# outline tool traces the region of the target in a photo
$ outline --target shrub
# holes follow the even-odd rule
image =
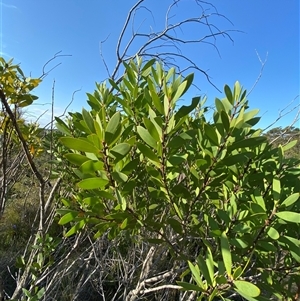
[[[177,108],[178,100],[189,90],[193,80],[192,74],[183,78],[172,69],[165,71],[161,65],[152,60],[143,65],[141,59],[125,64],[126,73],[120,82],[109,81],[109,87],[104,83],[98,84],[95,93],[87,95],[90,111],[83,109],[81,113],[70,114],[68,124],[57,118],[58,129],[63,129],[65,136],[59,140],[69,151],[63,156],[74,166],[72,176],[79,183],[74,187],[72,198],[63,198],[64,209],[59,209],[61,225],[71,224],[66,236],[72,235],[89,225],[97,238],[108,232],[109,239],[113,239],[123,233],[136,237],[150,245],[167,246],[171,259],[181,263],[170,268],[175,276],[171,289],[189,291],[201,300],[229,300],[239,295],[248,300],[271,300],[275,298],[293,298],[292,285],[300,283],[299,262],[300,205],[299,196],[299,160],[285,157],[284,153],[296,142],[274,148],[255,126],[259,120],[258,110],[249,110],[246,93],[237,81],[232,90],[226,85],[224,89],[225,95],[223,99],[215,98],[215,109],[211,121],[207,121],[205,99],[194,97],[190,105]],[[140,295],[151,291],[144,278],[129,289],[126,300],[134,300]],[[169,289],[168,284],[161,286],[157,281],[157,290]]]

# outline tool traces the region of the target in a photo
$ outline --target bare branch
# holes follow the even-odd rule
[[[264,61],[262,61],[257,51],[258,50],[255,50],[256,54],[261,65],[261,67],[260,72],[257,78],[249,92],[248,91],[247,98],[250,95],[258,83],[262,76],[265,65],[267,61],[268,56],[268,52],[266,53],[266,57]]]

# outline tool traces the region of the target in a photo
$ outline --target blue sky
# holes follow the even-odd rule
[[[109,37],[102,47],[102,53],[111,71],[116,63],[115,49],[118,36],[126,18],[127,13],[135,1],[131,0],[64,0],[39,1],[11,0],[0,0],[1,6],[0,51],[5,59],[14,58],[16,63],[20,63],[26,74],[36,77],[41,76],[43,65],[58,52],[72,56],[59,57],[48,65],[48,70],[57,64],[62,63],[47,76],[34,93],[40,97],[39,101],[28,110],[27,114],[32,118],[50,107],[46,104],[51,102],[53,81],[55,78],[55,113],[59,116],[70,101],[75,90],[82,89],[75,96],[69,111],[81,111],[81,107],[87,107],[85,92],[93,92],[95,81],[100,82],[108,77],[101,59],[99,43]],[[206,70],[213,82],[221,91],[225,83],[232,87],[237,79],[249,91],[260,74],[261,65],[257,52],[263,61],[267,58],[262,77],[249,97],[250,108],[259,108],[263,118],[259,125],[264,128],[277,118],[280,110],[284,108],[299,95],[299,0],[275,0],[271,1],[235,0],[212,0],[219,13],[227,17],[233,24],[222,18],[214,16],[209,21],[223,30],[231,30],[230,35],[233,40],[220,36],[214,41],[219,53],[209,44],[185,45],[182,49],[186,55],[194,60],[201,69]],[[148,0],[143,4],[152,10],[152,15],[145,9],[139,10],[135,23],[136,29],[142,21],[141,30],[146,31],[152,28],[156,30],[162,29],[166,9],[172,1]],[[213,103],[215,97],[222,97],[222,94],[209,84],[202,74],[196,73],[195,82],[201,91],[193,90],[183,97],[182,103],[188,103],[194,95],[207,95],[209,104]],[[175,22],[185,17],[198,17],[202,13],[192,0],[182,0],[182,4],[174,10],[174,16],[171,20]],[[201,37],[207,34],[207,29],[188,26],[178,33],[187,38]],[[286,126],[292,122],[295,112],[280,120],[277,126]],[[131,50],[132,54],[143,41],[138,41]],[[206,6],[209,14],[215,11],[212,7]],[[46,122],[50,112],[43,116],[42,122]],[[298,97],[290,108],[300,103]]]

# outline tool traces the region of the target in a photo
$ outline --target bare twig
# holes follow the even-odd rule
[[[267,61],[268,56],[268,52],[266,53],[266,57],[264,61],[262,61],[257,51],[258,50],[255,50],[256,54],[261,65],[260,72],[257,78],[249,92],[248,91],[247,98],[250,95],[260,80],[262,76],[265,65]]]

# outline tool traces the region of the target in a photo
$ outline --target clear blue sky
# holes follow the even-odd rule
[[[100,42],[110,35],[102,50],[109,67],[113,68],[116,61],[115,49],[117,38],[124,23],[128,11],[135,1],[131,0],[64,0],[39,1],[11,0],[0,0],[1,8],[0,50],[5,59],[14,58],[16,63],[20,63],[25,73],[37,77],[41,75],[43,65],[59,51],[73,56],[58,58],[49,65],[49,69],[58,63],[63,63],[50,73],[35,93],[40,97],[38,104],[51,103],[52,83],[55,78],[55,113],[60,114],[71,99],[73,91],[81,89],[76,95],[70,110],[77,111],[87,106],[85,92],[94,92],[94,82],[104,80],[107,76],[100,54]],[[222,30],[239,30],[243,32],[230,32],[233,42],[229,38],[218,37],[216,42],[221,58],[211,45],[204,44],[188,46],[183,49],[187,55],[195,60],[200,68],[207,71],[215,85],[222,90],[225,83],[232,86],[237,79],[249,91],[260,73],[261,65],[256,54],[256,50],[263,61],[268,57],[261,79],[249,97],[250,107],[260,109],[260,114],[264,116],[260,126],[265,127],[278,117],[278,113],[299,94],[299,0],[274,0],[270,1],[236,0],[211,0],[220,13],[227,17],[233,24],[221,18],[212,18],[211,22]],[[136,26],[143,20],[142,30],[148,30],[151,25],[153,29],[160,30],[163,23],[165,10],[171,1],[148,0],[143,4],[152,10],[153,16],[145,10],[140,10],[136,22]],[[193,4],[193,0],[183,0],[181,6],[174,11],[173,23],[183,17],[198,17],[202,13]],[[223,96],[209,84],[203,75],[197,73],[195,83],[202,89],[193,93],[208,96],[209,104],[213,103],[215,97]],[[182,33],[185,37],[201,36],[207,33],[205,27],[196,31],[194,27],[186,27]],[[47,105],[36,105],[29,109],[28,114],[35,115],[47,109]],[[288,125],[296,114],[292,114],[278,122],[278,126]],[[188,103],[193,95],[189,93],[182,101]],[[299,104],[299,97],[293,105]],[[43,120],[48,117],[47,113]]]

